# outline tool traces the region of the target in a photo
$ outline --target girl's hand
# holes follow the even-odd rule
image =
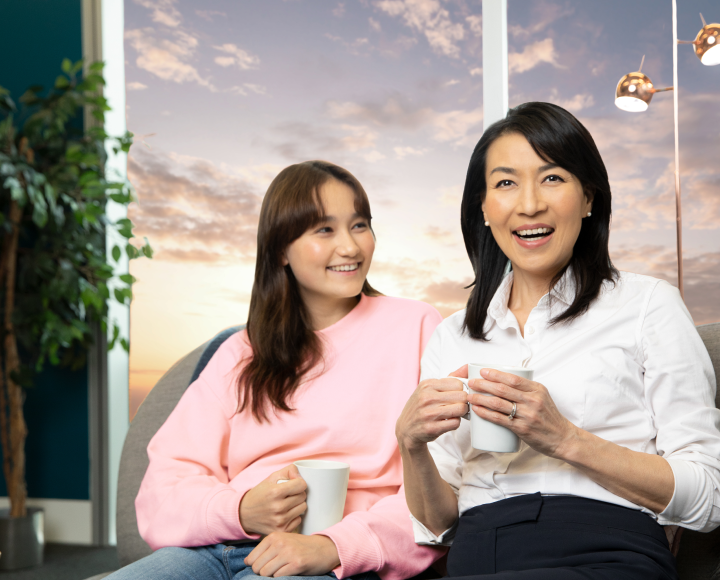
[[[481,378],[469,380],[469,388],[494,395],[490,396],[472,393],[468,399],[477,415],[486,420],[510,429],[532,448],[547,456],[563,459],[561,453],[569,448],[571,443],[577,436],[577,428],[559,412],[546,387],[539,383],[511,374],[492,369],[481,369]],[[513,408],[513,401],[518,406],[512,421],[508,417]]]
[[[323,535],[305,535],[286,533],[272,533],[262,540],[245,559],[245,564],[252,567],[254,573],[260,576],[269,577],[279,577],[301,575],[317,576],[326,574],[341,564],[336,546],[331,539]]]
[[[457,380],[448,378],[446,379],[429,379],[421,382],[407,402],[396,424],[396,435],[401,450],[413,451],[422,448],[427,444],[446,432],[457,429],[460,424],[460,419],[468,410],[468,395],[463,389],[462,383]],[[467,365],[448,375],[463,377],[467,377]]]
[[[249,534],[254,533],[265,535],[275,532],[291,532],[301,524],[301,516],[307,508],[306,501],[306,483],[300,476],[295,465],[290,465],[280,470],[275,472],[244,495],[239,506],[239,518],[244,531]]]

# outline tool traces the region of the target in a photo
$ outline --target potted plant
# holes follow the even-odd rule
[[[105,211],[108,200],[127,205],[134,198],[131,186],[126,182],[108,181],[105,176],[106,147],[128,152],[133,136],[109,137],[103,129],[104,113],[110,109],[100,91],[103,82],[102,63],[92,63],[81,76],[82,62],[73,64],[66,59],[52,89],[43,97],[39,86],[31,87],[20,98],[19,110],[5,89],[0,88],[0,444],[2,448],[4,475],[11,507],[0,514],[0,569],[13,569],[42,563],[42,513],[26,507],[25,458],[24,448],[27,429],[23,413],[24,391],[32,386],[33,373],[41,371],[47,363],[72,368],[83,367],[88,348],[94,343],[92,323],[99,323],[111,349],[116,342],[128,351],[128,340],[119,338],[119,326],[108,322],[108,300],[130,303],[133,276],[119,273],[107,253],[117,262],[124,252],[130,259],[153,254],[148,242],[138,248],[128,241],[133,237],[130,219],[110,222]],[[116,230],[126,242],[123,252],[118,246],[106,251],[106,232]],[[82,130],[82,115],[85,110],[91,114],[94,124]]]

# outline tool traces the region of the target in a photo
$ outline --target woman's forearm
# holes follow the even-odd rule
[[[410,450],[401,446],[401,451],[403,466],[405,494],[409,509],[413,516],[438,537],[453,525],[458,517],[458,504],[457,497],[448,483],[442,479],[426,444],[416,449]]]
[[[583,472],[589,477],[609,491],[631,502],[658,513],[665,509],[673,496],[675,484],[672,468],[666,460],[660,456],[637,452],[603,439],[580,428],[576,428],[574,438],[563,445],[555,455]]]

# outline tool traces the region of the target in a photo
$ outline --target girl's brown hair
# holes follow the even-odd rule
[[[246,331],[252,348],[252,356],[240,363],[241,373],[238,379],[238,413],[249,408],[258,422],[269,421],[268,406],[274,410],[293,411],[287,403],[306,375],[323,359],[322,342],[313,330],[311,318],[302,300],[296,280],[289,266],[283,266],[282,257],[288,246],[325,217],[325,212],[319,194],[320,188],[329,180],[333,179],[348,185],[355,193],[355,211],[370,223],[371,219],[370,205],[365,190],[353,175],[339,166],[323,161],[309,161],[290,166],[281,171],[268,188],[261,207],[257,239],[257,260]],[[366,280],[361,292],[369,296],[379,295]]]

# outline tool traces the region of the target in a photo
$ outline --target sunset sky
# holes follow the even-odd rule
[[[131,413],[171,364],[219,331],[245,322],[252,285],[257,218],[262,197],[273,177],[285,166],[309,159],[326,159],[349,169],[362,182],[371,200],[378,245],[368,280],[384,294],[426,300],[447,316],[463,307],[472,275],[459,228],[459,203],[470,154],[482,131],[482,25],[481,0],[126,0],[125,35],[128,128],[137,135],[129,160],[129,175],[140,200],[128,211],[139,236],[147,236],[156,251],[154,260],[132,260],[131,269],[137,280],[131,314]],[[672,20],[670,0],[604,0],[600,2],[508,0],[510,106],[533,100],[554,102],[573,112],[593,134],[608,169],[613,192],[612,259],[618,268],[676,281],[672,93],[656,94],[647,113],[625,113],[614,106],[614,91],[620,77],[641,65],[656,87],[672,86]],[[720,321],[720,174],[717,146],[720,135],[720,67],[703,67],[690,46],[679,46],[680,128],[686,302],[697,324]],[[679,1],[679,38],[692,41],[702,26],[700,11],[708,22],[720,22],[720,4],[715,0]]]

